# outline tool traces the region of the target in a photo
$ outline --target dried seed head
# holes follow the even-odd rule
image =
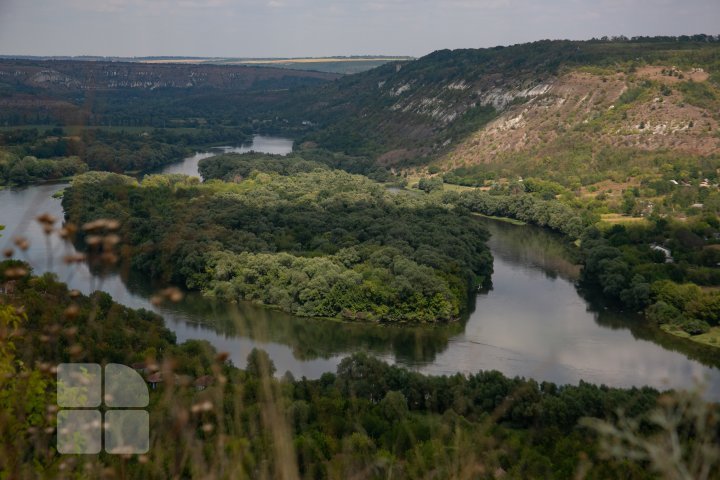
[[[169,287],[161,290],[160,295],[166,299],[170,300],[172,302],[177,303],[183,299],[183,292],[179,288],[175,287]]]
[[[52,226],[57,220],[57,218],[46,212],[36,217],[36,219],[39,223]]]
[[[64,333],[65,335],[70,338],[75,336],[76,335],[78,331],[78,327],[75,326],[64,329]]]
[[[45,235],[50,235],[54,230],[52,224],[43,224],[43,231]]]
[[[70,320],[76,318],[80,312],[80,308],[76,304],[72,304],[66,308],[64,312],[65,319],[66,318]]]
[[[86,237],[85,241],[87,245],[93,247],[98,246],[100,245],[102,241],[102,237],[98,235],[90,235]]]
[[[12,257],[14,252],[12,248],[8,248],[4,250],[3,251],[3,255],[7,258],[8,258]]]
[[[72,298],[76,298],[80,296],[81,296],[81,292],[80,292],[77,290],[70,290],[69,292],[69,296]]]
[[[85,231],[89,232],[101,229],[104,225],[104,221],[99,219],[89,222],[88,222],[82,225],[82,230]]]
[[[230,354],[227,352],[220,352],[216,355],[215,360],[215,361],[219,363],[223,363],[229,358]]]
[[[63,257],[63,261],[67,264],[77,263],[81,263],[85,261],[86,257],[87,256],[81,253],[76,253],[74,254],[70,254]]]
[[[105,236],[103,240],[103,244],[104,248],[109,249],[110,249],[119,243],[121,240],[120,236],[116,234],[110,234]]]
[[[13,241],[16,246],[20,249],[24,251],[26,251],[29,247],[30,243],[29,242],[26,238],[22,237],[16,237]]]
[[[69,354],[73,356],[77,356],[81,354],[83,350],[82,346],[78,344],[73,344],[69,349]]]
[[[117,220],[113,219],[109,219],[105,221],[105,227],[109,230],[116,230],[120,228],[120,222]]]
[[[11,267],[6,269],[2,272],[4,276],[8,280],[16,280],[26,276],[29,273],[27,269],[22,267]]]
[[[78,230],[76,225],[72,223],[66,223],[59,231],[60,238],[67,239],[73,236],[77,231]]]
[[[82,226],[82,230],[90,232],[104,229],[111,230],[117,230],[120,226],[120,222],[116,220],[112,219],[98,219],[93,221],[86,223]]]
[[[101,256],[101,258],[102,262],[108,265],[112,265],[116,264],[119,260],[119,257],[115,254],[111,252],[104,252]]]

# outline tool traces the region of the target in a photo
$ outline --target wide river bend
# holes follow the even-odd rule
[[[341,359],[355,351],[367,351],[383,359],[422,372],[433,374],[471,373],[494,368],[509,376],[522,376],[564,384],[582,381],[621,387],[648,385],[659,388],[692,388],[699,379],[707,385],[706,396],[720,400],[719,354],[658,333],[634,315],[618,313],[592,303],[575,287],[579,268],[571,261],[572,253],[561,237],[533,226],[519,226],[481,218],[492,234],[490,245],[495,260],[492,291],[478,294],[474,309],[465,321],[448,327],[394,327],[301,318],[251,305],[217,302],[192,292],[180,303],[155,307],[149,300],[154,290],[147,280],[135,273],[98,276],[84,265],[67,267],[59,259],[74,248],[54,239],[49,246],[34,217],[46,211],[62,219],[61,203],[51,194],[67,186],[66,182],[0,190],[0,224],[7,225],[0,240],[0,249],[11,245],[14,236],[26,236],[32,243],[25,257],[38,273],[52,269],[62,281],[84,292],[105,290],[117,301],[131,307],[148,309],[160,313],[181,342],[188,339],[205,339],[222,351],[229,352],[234,363],[241,367],[253,346],[269,352],[280,374],[289,371],[297,377],[315,378],[334,369]],[[292,151],[292,140],[256,136],[251,145],[235,148],[226,147],[221,151],[255,151],[284,154]],[[164,173],[196,175],[198,161],[214,153],[204,151],[163,169]]]

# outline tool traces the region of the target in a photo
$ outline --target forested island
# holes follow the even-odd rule
[[[121,237],[130,248],[127,257],[132,266],[151,275],[233,301],[251,300],[303,316],[333,317],[386,322],[445,322],[457,320],[467,308],[472,291],[489,286],[493,261],[485,245],[487,233],[468,213],[432,198],[392,194],[381,184],[309,161],[278,157],[259,163],[253,154],[232,156],[233,166],[226,174],[227,155],[204,160],[201,169],[210,176],[232,176],[236,182],[213,180],[201,183],[192,177],[149,175],[139,183],[134,178],[111,174],[89,173],[76,177],[62,199],[68,220],[80,226],[106,217],[121,221]]]

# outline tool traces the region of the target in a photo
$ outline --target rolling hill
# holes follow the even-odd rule
[[[699,36],[683,38],[642,38],[611,41],[547,41],[487,49],[438,51],[414,61],[391,64],[296,94],[285,110],[291,120],[312,122],[316,128],[305,139],[330,149],[373,156],[381,164],[393,166],[421,165],[435,160],[444,169],[481,163],[505,162],[508,157],[520,155],[537,159],[564,150],[563,141],[592,133],[598,146],[637,148],[643,150],[677,149],[703,155],[716,151],[720,68],[720,44],[715,37]]]

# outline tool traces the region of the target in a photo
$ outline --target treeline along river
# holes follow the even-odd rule
[[[576,384],[581,380],[621,387],[649,385],[658,388],[691,388],[699,379],[707,384],[707,397],[720,400],[720,356],[705,348],[659,334],[634,314],[616,312],[592,301],[575,287],[580,268],[573,262],[573,251],[561,237],[536,227],[513,225],[495,220],[478,218],[492,233],[490,245],[494,258],[493,289],[478,294],[472,312],[460,323],[442,327],[400,327],[302,318],[244,303],[228,304],[190,293],[179,303],[156,307],[149,300],[158,287],[132,271],[100,275],[84,265],[66,266],[61,259],[75,248],[54,238],[49,242],[34,218],[44,211],[62,219],[61,201],[51,196],[68,185],[64,182],[0,191],[0,223],[7,226],[0,240],[0,248],[11,246],[13,237],[24,236],[31,242],[25,256],[37,273],[52,271],[71,286],[87,293],[96,289],[108,292],[116,301],[135,308],[145,308],[160,313],[179,341],[204,338],[220,350],[229,352],[235,364],[241,367],[253,346],[268,351],[280,372],[312,378],[333,370],[343,357],[359,350],[368,351],[385,360],[434,375],[495,369],[509,376],[522,376],[544,381]],[[252,150],[283,155],[292,151],[292,140],[257,136],[251,145],[223,150],[242,152]],[[197,175],[198,161],[214,153],[203,151],[165,169],[161,172]]]

